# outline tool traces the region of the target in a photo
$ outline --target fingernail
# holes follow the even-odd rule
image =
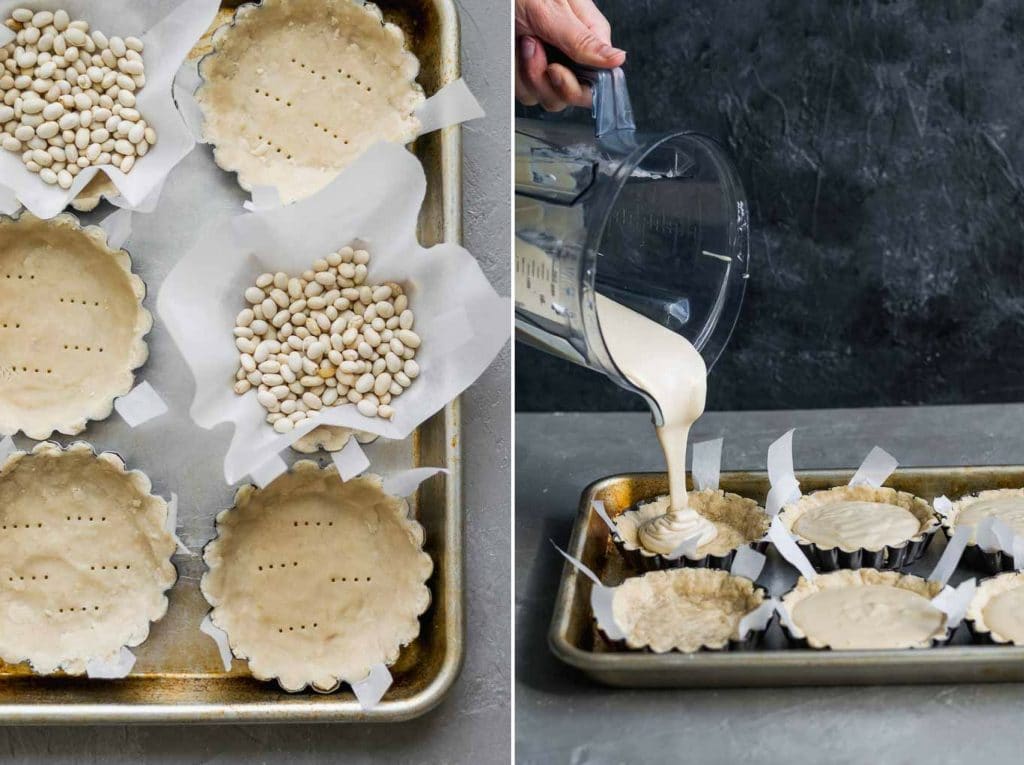
[[[521,48],[524,58],[528,59],[532,59],[536,52],[536,43],[534,39],[528,35],[522,38]]]
[[[625,52],[616,48],[609,44],[604,44],[598,51],[599,55],[605,58],[611,58],[621,53]]]

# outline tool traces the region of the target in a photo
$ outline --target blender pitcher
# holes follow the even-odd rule
[[[720,145],[706,136],[686,131],[653,134],[637,133],[621,69],[578,71],[592,87],[594,125],[517,118],[515,152],[515,260],[517,337],[550,353],[606,374],[620,386],[645,396],[659,425],[662,417],[657,406],[619,372],[605,345],[595,304],[597,292],[686,337],[702,355],[709,369],[720,355],[734,327],[742,301],[749,267],[749,231],[746,199],[736,171]]]

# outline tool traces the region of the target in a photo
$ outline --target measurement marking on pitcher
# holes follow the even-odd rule
[[[723,255],[711,252],[706,250],[702,250],[703,255],[717,259],[727,263],[731,263],[732,259],[730,256]]]

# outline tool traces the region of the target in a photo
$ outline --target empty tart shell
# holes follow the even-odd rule
[[[757,646],[767,629],[753,630],[741,640],[738,631],[740,621],[744,616],[758,608],[765,600],[765,591],[746,578],[734,576],[725,571],[705,568],[677,568],[663,571],[653,571],[627,579],[614,590],[612,607],[616,622],[627,636],[623,640],[611,641],[615,647],[659,653],[674,652],[689,653],[706,650],[747,650]]]
[[[639,538],[639,530],[643,524],[665,514],[669,507],[669,497],[665,495],[640,502],[634,507],[621,513],[614,518],[616,530],[612,538],[621,555],[637,571],[648,571],[684,567],[727,569],[731,567],[737,549],[747,546],[764,553],[768,544],[764,538],[770,524],[770,519],[766,512],[753,500],[719,490],[706,489],[688,492],[689,507],[714,524],[718,533],[715,538],[697,549],[697,557],[691,558],[685,555],[672,559],[644,548]]]
[[[1009,524],[1017,535],[1024,533],[1024,489],[996,489],[983,491],[973,495],[965,496],[952,503],[951,511],[942,519],[942,527],[948,538],[959,524],[975,525],[989,515],[995,515]],[[962,559],[965,564],[994,574],[1016,570],[1015,560],[1011,554],[998,549],[987,551],[979,547],[972,533]]]
[[[376,441],[378,437],[374,434],[348,428],[341,426],[323,425],[314,429],[300,438],[291,445],[292,450],[305,454],[314,454],[321,450],[329,452],[337,452],[344,448],[353,436],[359,444],[368,444]]]
[[[1024,573],[1014,571],[999,574],[984,580],[980,583],[968,607],[966,614],[966,620],[974,642],[979,644],[1024,645]]]
[[[372,3],[359,4],[350,0],[264,0],[259,4],[240,5],[231,24],[218,28],[213,37],[211,53],[200,61],[201,86],[196,96],[204,117],[204,139],[214,146],[215,162],[224,170],[236,173],[243,189],[251,191],[258,186],[276,187],[284,204],[308,197],[326,185],[377,140],[409,144],[421,129],[415,110],[425,98],[416,80],[420,63],[406,46],[403,32],[396,25],[384,22],[380,9]]]
[[[923,555],[940,525],[929,503],[911,494],[890,488],[859,485],[837,487],[808,494],[781,510],[780,519],[815,568],[822,571],[867,568],[886,570],[903,568],[917,561]],[[887,530],[882,524],[886,521],[891,523]]]
[[[132,389],[135,369],[144,364],[149,354],[144,338],[152,326],[152,317],[142,304],[146,289],[141,279],[132,273],[129,254],[108,247],[105,231],[97,227],[81,227],[75,217],[67,213],[45,221],[25,212],[18,218],[0,218],[0,435],[12,435],[21,431],[34,440],[46,439],[55,431],[71,436],[83,432],[89,420],[103,420],[112,413],[114,399]]]
[[[226,633],[234,656],[248,661],[251,673],[259,680],[276,679],[282,688],[293,693],[309,686],[324,693],[366,678],[375,664],[391,665],[398,659],[401,648],[416,639],[420,631],[419,618],[430,605],[430,591],[426,584],[434,565],[423,549],[425,531],[411,516],[406,500],[384,493],[380,476],[368,475],[342,483],[334,466],[324,469],[311,461],[301,461],[262,490],[248,485],[237,491],[234,507],[217,515],[217,536],[203,551],[208,568],[201,581],[201,590],[212,607],[211,620]]]
[[[933,606],[930,601],[943,590],[943,584],[894,571],[883,571],[862,568],[857,570],[840,570],[820,575],[809,581],[801,576],[794,588],[782,598],[782,627],[792,647],[840,650],[862,650],[930,647],[948,642],[954,631],[948,629],[945,613]]]
[[[178,576],[171,560],[176,548],[175,538],[166,528],[168,508],[165,500],[152,494],[150,480],[140,471],[127,471],[121,458],[112,453],[95,454],[91,446],[79,441],[65,449],[46,441],[29,452],[14,452],[0,469],[0,659],[11,664],[28,662],[35,673],[84,675],[89,661],[112,661],[123,647],[139,646],[148,637],[151,623],[160,620],[169,608],[166,594]]]

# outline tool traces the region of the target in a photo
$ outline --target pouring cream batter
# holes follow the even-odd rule
[[[690,427],[703,413],[706,400],[706,366],[699,352],[682,336],[636,312],[601,295],[596,295],[596,306],[604,341],[617,368],[630,382],[650,396],[658,404],[664,422],[657,430],[668,468],[671,501],[668,512],[647,522],[639,531],[639,538],[644,547],[653,552],[667,554],[674,552],[684,540],[700,535],[698,545],[703,545],[715,538],[717,531],[713,523],[688,507],[686,487],[686,450]]]

